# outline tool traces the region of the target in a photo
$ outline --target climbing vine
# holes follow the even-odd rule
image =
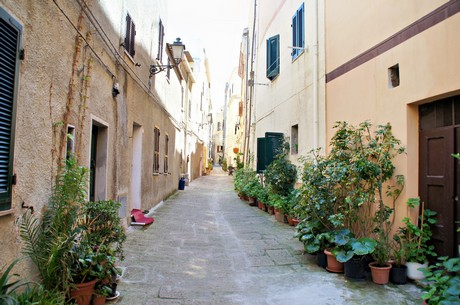
[[[93,60],[91,56],[81,68],[79,66],[85,41],[88,45],[92,40],[92,34],[89,30],[86,34],[84,39],[82,35],[84,17],[82,11],[79,16],[76,28],[77,32],[75,40],[75,47],[72,62],[71,74],[69,79],[67,96],[63,113],[61,119],[53,122],[53,105],[52,101],[53,95],[53,82],[50,83],[49,106],[50,118],[52,122],[52,130],[53,137],[51,150],[53,165],[51,169],[53,175],[58,174],[65,155],[68,135],[67,126],[72,123],[72,119],[76,119],[75,126],[77,126],[75,143],[76,143],[75,149],[78,159],[81,151],[81,146],[82,133],[86,116],[87,105],[89,97],[89,92]],[[79,103],[77,116],[75,116],[73,109],[76,102],[75,98],[78,93],[77,89],[79,76],[83,71],[83,75],[80,79]]]

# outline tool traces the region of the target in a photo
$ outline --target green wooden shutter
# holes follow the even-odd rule
[[[282,153],[283,145],[284,134],[282,133],[266,132],[265,135],[265,167],[267,167],[275,158],[279,153]]]
[[[257,138],[257,172],[261,172],[265,170],[265,138]]]
[[[267,39],[267,66],[266,77],[270,79],[271,80],[275,78],[279,73],[280,69],[279,52],[279,35],[277,35]]]
[[[13,157],[15,106],[17,95],[17,91],[19,64],[19,55],[22,26],[15,21],[7,12],[0,8],[0,210],[7,210],[11,208],[11,192],[13,172],[12,168],[13,162]]]

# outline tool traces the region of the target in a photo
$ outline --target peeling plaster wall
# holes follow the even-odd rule
[[[181,122],[181,88],[183,84],[173,70],[169,79],[162,73],[149,79],[149,66],[157,54],[159,15],[166,22],[167,16],[160,13],[166,11],[166,1],[145,1],[145,9],[141,10],[130,1],[85,1],[88,5],[82,14],[81,2],[74,0],[20,0],[0,0],[0,5],[23,25],[22,44],[26,55],[20,66],[15,137],[14,172],[17,176],[17,183],[13,188],[13,214],[0,217],[0,246],[2,250],[0,265],[8,264],[20,255],[19,218],[25,210],[21,209],[21,202],[33,206],[38,217],[49,201],[57,171],[60,148],[60,130],[68,124],[74,126],[76,131],[75,148],[81,164],[88,167],[90,163],[91,131],[93,123],[106,126],[107,136],[105,174],[105,181],[98,181],[104,185],[105,199],[123,200],[126,204],[121,214],[129,223],[129,212],[131,208],[130,186],[131,174],[133,125],[137,124],[143,127],[142,142],[141,209],[149,209],[172,194],[177,190],[180,175],[184,138]],[[169,171],[156,176],[152,174],[153,156],[153,130],[156,125],[160,128],[160,168],[162,173],[165,153],[165,135],[169,135]],[[133,20],[137,20],[136,55],[132,59],[120,45],[124,38],[125,15],[128,10],[133,14]],[[21,275],[30,275],[31,266],[24,260],[18,270]],[[118,82],[120,94],[113,98],[112,91],[113,84]],[[64,120],[66,104],[70,107],[69,116]],[[81,20],[80,39],[77,31],[80,16]],[[155,16],[147,20],[144,16]]]

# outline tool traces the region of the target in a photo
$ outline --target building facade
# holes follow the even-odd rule
[[[327,121],[326,138],[330,140],[334,131],[332,127],[336,121],[346,121],[355,125],[368,119],[375,125],[389,122],[395,135],[406,148],[407,153],[397,160],[397,172],[405,176],[406,186],[397,206],[396,215],[399,219],[407,215],[404,203],[407,198],[420,196],[426,207],[437,212],[438,223],[434,230],[435,247],[439,255],[459,256],[460,237],[456,230],[460,216],[458,197],[460,186],[458,177],[459,165],[450,154],[458,152],[458,129],[460,118],[457,114],[460,103],[460,76],[458,72],[460,65],[460,42],[457,38],[460,27],[460,1],[450,1],[440,0],[424,2],[416,1],[375,1],[371,4],[366,4],[364,12],[361,1],[327,0],[325,4],[326,50],[326,67]],[[417,217],[418,211],[412,211],[410,216]]]
[[[39,214],[47,205],[59,168],[70,153],[74,154],[82,165],[91,170],[88,179],[88,200],[114,199],[121,203],[120,215],[129,225],[131,208],[149,209],[177,191],[180,176],[198,177],[201,173],[203,155],[211,134],[195,129],[191,121],[204,122],[210,110],[209,75],[205,55],[185,53],[179,65],[174,64],[172,44],[176,36],[168,36],[167,1],[80,1],[22,1],[0,0],[0,57],[6,68],[0,69],[2,109],[2,147],[0,226],[1,266],[10,262],[21,252],[18,220],[28,208]]]
[[[242,163],[242,156],[240,155],[243,151],[244,145],[244,124],[242,94],[241,92],[242,88],[242,80],[238,73],[237,68],[234,68],[226,85],[224,110],[223,135],[224,139],[223,150],[223,158],[227,160],[227,165],[232,166],[236,168],[237,164],[237,159],[238,157]]]
[[[289,142],[290,146],[289,158],[293,163],[298,164],[298,156],[307,154],[310,150],[325,146],[325,97],[324,68],[324,9],[322,1],[254,1],[254,11],[249,16],[256,16],[250,21],[249,34],[251,43],[247,50],[249,60],[246,68],[248,72],[248,93],[247,98],[249,149],[255,157],[255,167],[260,171],[264,169],[274,157],[273,153],[263,147],[276,138],[278,142],[283,139]]]

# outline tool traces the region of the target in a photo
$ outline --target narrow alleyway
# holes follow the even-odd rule
[[[290,305],[304,304],[421,304],[419,288],[411,284],[401,286],[389,285],[379,286],[370,281],[352,282],[345,279],[343,275],[329,273],[315,264],[313,256],[303,254],[301,242],[293,238],[294,228],[275,221],[274,217],[241,201],[233,191],[232,177],[215,173],[193,181],[184,191],[179,191],[154,211],[155,222],[146,228],[130,227],[125,245],[126,260],[120,263],[124,273],[117,287],[122,296],[108,304],[132,305],[181,304],[187,305],[262,304]]]

